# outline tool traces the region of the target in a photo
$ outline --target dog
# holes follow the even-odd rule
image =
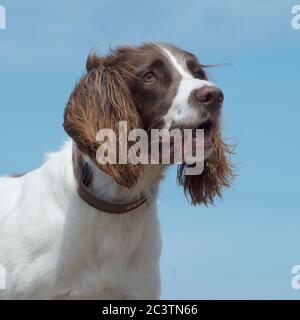
[[[100,143],[96,138],[98,132],[102,127],[116,131],[119,121],[126,121],[130,129],[141,128],[148,132],[153,128],[204,129],[204,171],[197,175],[186,175],[187,163],[178,164],[177,179],[192,205],[213,203],[215,197],[220,197],[224,187],[229,187],[234,176],[230,155],[232,150],[222,137],[221,115],[224,97],[221,89],[207,79],[206,66],[199,63],[195,55],[169,44],[157,43],[146,43],[137,47],[125,46],[112,50],[104,57],[90,52],[86,64],[86,72],[77,83],[66,105],[63,126],[70,138],[58,152],[48,154],[45,163],[39,168],[20,176],[5,176],[0,178],[0,263],[6,270],[6,290],[0,290],[0,298],[5,299],[160,299],[160,276],[159,265],[161,242],[156,202],[160,183],[168,166],[159,164],[100,164],[97,160],[97,153]]]

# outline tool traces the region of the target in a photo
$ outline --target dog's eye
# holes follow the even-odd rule
[[[196,69],[195,67],[194,73],[195,77],[199,79],[205,80],[206,78],[205,72],[201,69],[203,68],[198,67]]]
[[[143,75],[141,79],[145,82],[150,83],[155,81],[156,80],[156,76],[155,76],[154,72],[150,71],[148,72],[147,72]]]

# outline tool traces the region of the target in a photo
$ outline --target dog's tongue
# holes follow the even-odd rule
[[[203,149],[201,148],[207,149],[212,147],[212,140],[210,136],[208,135],[204,135],[204,139],[198,138],[193,138],[191,141],[183,142],[183,151],[193,150],[193,152],[198,148],[200,152]]]
[[[184,141],[184,139],[183,138],[182,145],[182,149],[180,145],[176,145],[172,144],[170,146],[170,154],[173,159],[175,154],[182,154],[183,159],[188,156],[193,156],[191,157],[197,156],[201,161],[203,158],[203,152],[207,149],[211,148],[212,146],[212,140],[210,136],[208,135],[204,135],[204,139],[193,137],[192,139]]]
[[[187,139],[182,138],[182,143],[176,143],[174,140],[169,144],[170,148],[170,159],[171,163],[175,163],[176,159],[180,159],[184,161],[184,159],[192,157],[194,161],[196,156],[201,162],[204,157],[204,151],[212,147],[212,139],[210,134],[205,134],[200,137],[198,136],[194,136]],[[162,153],[163,151],[161,142],[159,146],[160,161],[162,161]],[[181,154],[181,159],[180,157]]]

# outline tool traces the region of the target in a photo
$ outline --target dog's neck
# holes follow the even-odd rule
[[[81,153],[74,143],[73,148],[73,155],[76,160],[81,157],[81,161],[88,164],[91,176],[91,179],[88,186],[88,190],[102,199],[106,201],[117,202],[124,202],[139,198],[141,195],[145,195],[149,201],[150,201],[156,198],[158,191],[158,187],[160,182],[164,176],[165,166],[159,165],[146,165],[142,175],[136,184],[129,188],[124,187],[118,184],[112,177],[100,170],[88,156]],[[78,181],[80,178],[80,171],[78,167],[78,161],[73,162],[75,174]]]

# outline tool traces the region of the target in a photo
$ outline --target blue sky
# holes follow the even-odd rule
[[[62,116],[65,104],[76,81],[84,71],[85,59],[91,48],[105,53],[110,45],[135,44],[148,40],[171,42],[196,54],[203,63],[230,62],[231,66],[218,67],[210,71],[212,78],[225,92],[224,121],[224,135],[234,142],[239,142],[234,158],[239,176],[231,190],[225,192],[222,200],[213,207],[190,207],[182,192],[175,184],[175,170],[171,169],[162,187],[159,203],[163,242],[161,266],[162,278],[162,298],[203,299],[300,298],[300,292],[291,288],[291,267],[300,263],[300,222],[299,187],[300,175],[298,167],[300,161],[299,140],[300,100],[300,32],[291,28],[291,8],[297,1],[278,0],[268,1],[215,1],[188,0],[182,1],[159,0],[143,1],[134,0],[70,1],[33,1],[0,0],[7,10],[7,30],[0,30],[0,139],[1,145],[0,174],[26,171],[41,165],[46,151],[56,150],[66,138],[62,125]]]

